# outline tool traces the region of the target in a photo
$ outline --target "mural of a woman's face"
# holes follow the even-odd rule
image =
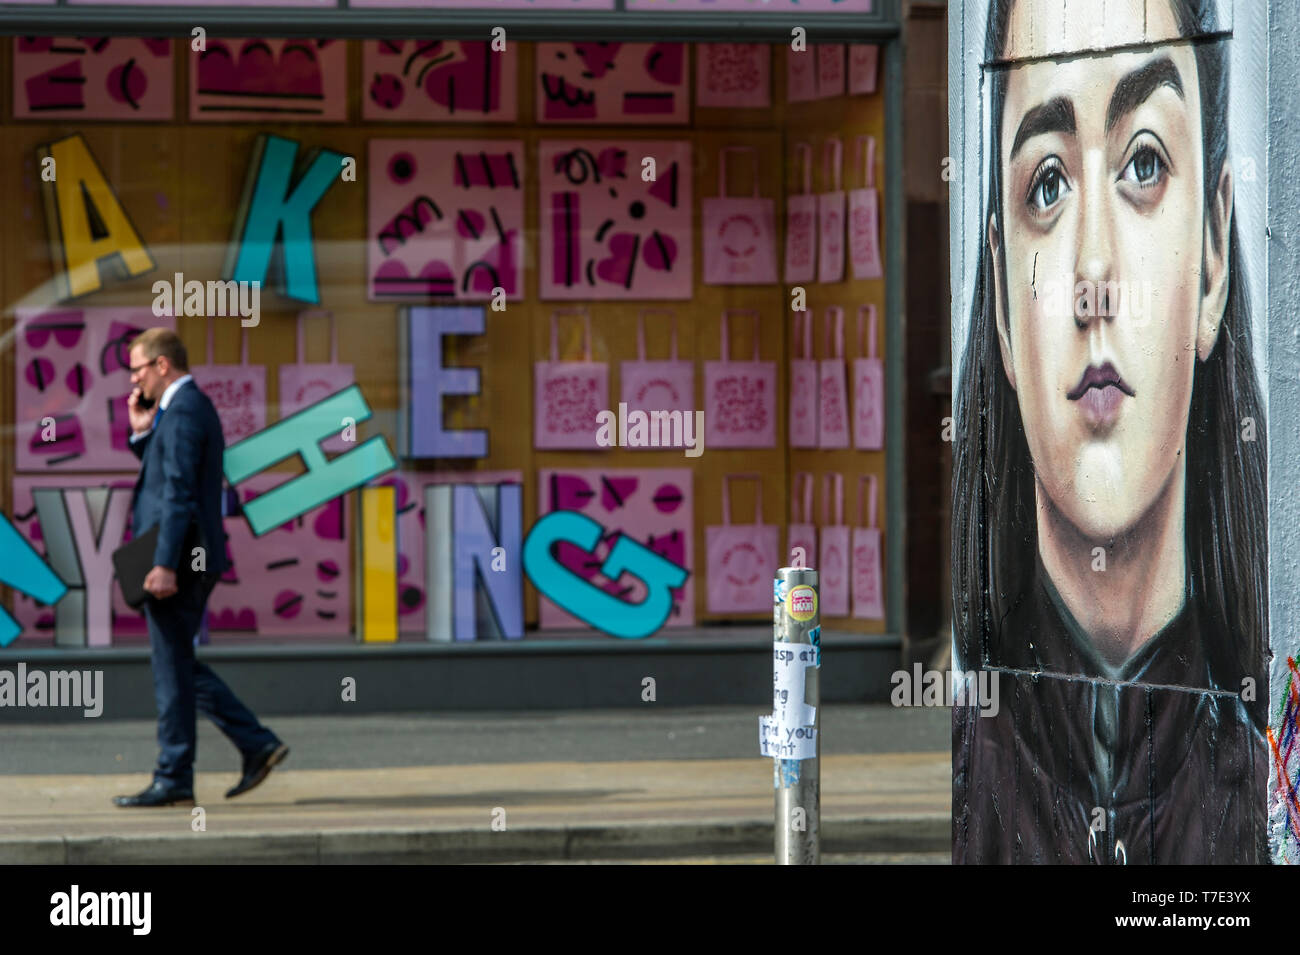
[[[1015,389],[1035,473],[1048,500],[1086,539],[1104,541],[1131,531],[1181,473],[1195,360],[1207,358],[1214,347],[1227,296],[1227,241],[1232,199],[1230,170],[1225,166],[1209,216],[1205,209],[1200,96],[1194,52],[1185,42],[1063,60],[1035,60],[1010,69],[1000,130],[1001,218],[990,216],[987,239],[993,257],[1000,347],[1010,385]],[[1063,21],[1063,0],[1019,0],[1011,11],[1007,59],[1041,56],[1034,25]],[[1172,12],[1163,3],[1119,3],[1107,11],[1106,36],[1177,35]],[[1091,37],[1080,35],[1076,47],[1085,49]]]

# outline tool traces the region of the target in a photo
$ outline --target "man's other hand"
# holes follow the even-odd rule
[[[165,599],[177,593],[176,572],[172,569],[161,566],[155,566],[146,577],[143,588],[157,599]]]

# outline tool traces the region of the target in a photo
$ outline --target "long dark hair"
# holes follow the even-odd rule
[[[1266,707],[1264,661],[1267,621],[1266,423],[1254,364],[1249,301],[1234,215],[1229,236],[1228,295],[1218,338],[1209,359],[1195,365],[1187,435],[1185,530],[1189,594],[1196,600],[1203,633],[1222,637],[1204,641],[1214,687],[1239,692],[1245,675],[1256,680],[1256,704],[1247,704],[1254,722],[1262,728]],[[986,239],[989,216],[1001,214],[1000,129],[1005,105],[1006,69],[990,68],[992,117],[987,206],[981,219],[980,254],[969,332],[955,399],[952,565],[956,664],[963,671],[988,662],[990,645],[1017,595],[1010,590],[1032,577],[1037,551],[1036,503],[1033,468],[1016,397],[1007,380],[998,343],[992,267]],[[1200,89],[1205,183],[1204,209],[1212,224],[1218,184],[1227,154],[1229,75],[1226,41],[1209,35],[1217,23],[1214,0],[1170,0],[1181,37],[1193,40]],[[985,62],[995,64],[1004,57],[1012,0],[990,0]],[[1247,418],[1254,420],[1254,441],[1242,440]]]

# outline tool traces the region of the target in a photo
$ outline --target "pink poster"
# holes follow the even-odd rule
[[[696,72],[696,106],[709,108],[768,108],[771,104],[771,51],[767,44],[700,43],[695,45],[697,61]]]
[[[67,0],[69,5],[102,6],[168,6],[191,7],[256,7],[279,8],[334,8],[338,6],[338,0]],[[9,2],[36,2],[36,0],[9,0]],[[52,4],[56,0],[46,0]]]
[[[629,536],[675,564],[692,572],[681,588],[673,591],[673,607],[663,627],[686,627],[695,624],[692,471],[688,469],[591,469],[539,470],[539,517],[557,510],[578,511],[600,523],[606,530],[593,555],[563,541],[555,547],[559,561],[585,580],[634,605],[646,599],[645,585],[631,575],[610,581],[598,571],[619,536]],[[585,624],[539,595],[540,625],[543,629],[588,629]]]
[[[17,309],[15,387],[16,470],[23,471],[134,471],[140,462],[129,450],[126,400],[131,390],[128,353],[131,339],[150,326],[175,327],[172,317],[157,317],[146,308],[115,308]]]
[[[523,143],[517,140],[376,139],[370,141],[369,236],[369,297],[372,302],[406,298],[481,301],[491,299],[495,288],[503,288],[508,299],[519,299],[523,296],[524,176]]]
[[[190,366],[195,383],[212,402],[220,418],[225,443],[228,447],[264,429],[267,423],[267,379],[265,365],[253,365],[249,359],[249,334],[242,326],[239,331],[241,346],[239,363],[216,363],[213,336],[214,320],[210,317],[207,321],[207,346],[205,364]]]
[[[172,120],[174,97],[172,41],[168,39],[39,37],[17,37],[14,42],[13,67],[14,118],[74,118],[81,120],[130,121]]]
[[[425,488],[431,485],[452,484],[523,484],[521,471],[454,471],[422,472],[402,471],[375,482],[376,486],[395,486],[398,550],[398,599],[399,629],[401,633],[425,634],[427,630],[426,587]]]
[[[617,43],[537,43],[537,118],[539,123],[660,125],[689,122],[688,43]]]
[[[729,12],[742,11],[748,13],[871,13],[874,7],[874,0],[625,0],[626,9],[631,10],[669,13],[682,12]],[[353,6],[362,5],[353,0]]]
[[[540,210],[540,298],[545,299],[689,299],[692,294],[693,266],[691,218],[691,144],[685,141],[545,140],[539,144]]]
[[[227,558],[231,561],[209,600],[209,626],[212,631],[249,631],[261,636],[346,636],[351,633],[350,530],[348,500],[340,496],[257,538],[240,512],[227,515],[224,525],[228,538]],[[291,474],[261,474],[240,483],[237,492],[240,505],[284,482]]]
[[[340,40],[207,38],[206,50],[189,54],[190,121],[339,122],[347,120],[347,49],[345,41]]]
[[[488,41],[390,40],[363,40],[363,119],[369,121],[432,122],[514,122],[517,118],[517,46],[509,43],[504,51],[493,52]]]
[[[573,10],[577,11],[610,10],[615,9],[615,0],[350,0],[349,7],[357,8],[475,9],[552,10]]]
[[[848,91],[850,95],[867,95],[875,93],[877,86],[878,60],[880,47],[874,44],[850,44],[848,50]]]

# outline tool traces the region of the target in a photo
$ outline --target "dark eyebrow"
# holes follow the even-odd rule
[[[1185,99],[1180,73],[1170,57],[1166,56],[1155,60],[1125,75],[1118,83],[1108,106],[1105,132],[1109,133],[1122,117],[1133,111],[1162,86],[1169,86],[1181,99]]]
[[[1058,97],[1027,111],[1016,132],[1009,158],[1014,159],[1023,144],[1034,136],[1054,132],[1060,132],[1073,135],[1076,131],[1076,125],[1073,107],[1069,100],[1063,97]]]

